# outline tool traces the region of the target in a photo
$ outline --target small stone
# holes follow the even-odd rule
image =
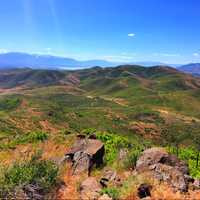
[[[194,190],[195,189],[200,189],[200,179],[195,179],[193,183]]]
[[[113,199],[106,194],[102,195],[98,200],[111,200]]]

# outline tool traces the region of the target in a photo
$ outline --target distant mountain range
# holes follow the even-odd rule
[[[128,63],[116,62],[111,62],[104,60],[95,60],[81,61],[70,58],[56,56],[48,55],[32,54],[16,52],[8,52],[10,53],[6,53],[0,54],[0,68],[23,68],[44,69],[76,69],[94,67],[94,66],[109,67],[125,64],[127,64]],[[149,62],[132,62],[128,64],[130,64],[139,65],[149,67],[147,66],[167,65],[166,63],[147,61]],[[175,65],[171,65],[169,66],[174,66],[175,68]]]
[[[75,68],[83,68],[97,66],[108,66],[108,67],[117,65],[115,64],[117,63],[113,63],[103,60],[97,60],[79,61],[74,59],[62,57],[47,55],[32,54],[15,52],[12,52],[8,53],[0,54],[0,68],[27,68],[25,67],[36,69],[59,69],[68,68],[66,69]]]
[[[198,75],[199,77],[200,73],[200,63],[192,63],[178,67],[179,70],[184,72],[193,74],[194,75]]]
[[[0,69],[17,68],[22,68],[43,69],[77,69],[88,68],[96,66],[107,67],[113,67],[118,65],[122,65],[128,63],[113,62],[108,61],[104,60],[93,60],[81,61],[70,58],[56,56],[48,55],[32,54],[16,52],[10,52],[8,53],[4,53],[0,54]],[[200,75],[200,63],[193,63],[185,65],[177,64],[168,64],[160,62],[146,61],[148,62],[131,62],[127,64],[132,65],[138,65],[147,67],[154,66],[170,66],[178,69],[178,70],[196,75]]]

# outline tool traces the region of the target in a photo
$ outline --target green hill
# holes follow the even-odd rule
[[[4,186],[2,195],[7,195],[6,190],[12,193],[12,189],[25,184],[39,182],[47,194],[56,192],[55,181],[59,176],[68,184],[68,169],[58,168],[49,160],[58,163],[63,157],[74,141],[77,134],[96,134],[106,145],[105,167],[111,167],[121,172],[127,172],[128,168],[124,170],[122,161],[118,161],[118,153],[126,147],[130,151],[126,160],[126,166],[133,166],[139,154],[142,150],[151,146],[165,146],[174,152],[179,148],[180,153],[179,157],[188,162],[190,171],[193,177],[200,177],[200,170],[196,167],[195,147],[197,143],[200,124],[200,79],[178,71],[170,67],[158,66],[148,68],[137,66],[126,65],[113,68],[104,68],[96,67],[89,69],[70,71],[40,70],[25,69],[3,70],[0,74],[0,151],[1,169],[8,169],[0,171],[0,176],[5,178],[0,181],[0,187]],[[92,173],[95,177],[102,173],[102,169],[97,169]],[[71,188],[76,188],[80,180],[76,180],[76,184],[69,183]],[[129,186],[125,191],[126,195],[130,193]],[[37,157],[38,151],[40,156],[37,161],[33,155]],[[44,173],[40,174],[41,168]],[[70,181],[74,179],[70,176]]]

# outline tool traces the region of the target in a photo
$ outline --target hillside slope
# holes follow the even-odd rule
[[[136,189],[131,186],[138,185],[146,181],[145,177],[135,176],[133,171],[135,160],[143,149],[154,146],[163,146],[173,152],[177,152],[177,144],[179,149],[179,157],[188,162],[190,173],[193,177],[200,177],[200,170],[196,166],[196,158],[195,141],[197,141],[200,125],[200,79],[184,73],[170,67],[158,66],[148,68],[132,65],[126,65],[113,68],[105,68],[97,67],[89,69],[70,71],[19,69],[11,70],[1,70],[0,75],[0,157],[2,169],[12,166],[5,173],[5,180],[0,181],[0,187],[6,184],[13,189],[15,185],[17,189],[26,183],[35,184],[35,180],[45,188],[42,194],[57,195],[66,198],[71,194],[76,197],[80,191],[78,187],[86,175],[72,176],[70,166],[66,164],[61,164],[63,157],[75,141],[77,136],[90,135],[99,139],[105,143],[105,161],[102,168],[93,169],[92,176],[98,179],[107,168],[115,169],[126,181],[120,186],[108,186],[103,192],[111,196],[119,192],[125,200],[130,195],[137,195]],[[174,194],[172,190],[166,185],[161,185],[155,184],[157,196],[166,189],[170,192],[165,195],[170,198],[174,195],[184,200],[184,195],[178,193]],[[125,161],[119,160],[118,155],[126,157]],[[55,177],[60,178],[55,189]],[[51,162],[59,166],[59,175],[56,174],[58,170]],[[44,173],[38,173],[42,167]],[[40,160],[49,161],[44,163]]]

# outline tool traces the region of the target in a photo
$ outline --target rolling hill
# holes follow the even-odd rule
[[[76,140],[76,136],[81,137],[95,134],[105,145],[105,161],[103,166],[94,170],[90,176],[99,178],[108,167],[114,169],[122,175],[122,186],[107,187],[116,194],[116,190],[122,195],[123,199],[133,191],[129,184],[139,185],[141,181],[136,180],[139,176],[133,174],[132,168],[142,150],[154,146],[162,146],[174,153],[179,147],[179,157],[186,160],[189,165],[190,174],[194,177],[200,177],[200,170],[196,166],[195,139],[198,135],[200,126],[200,78],[179,71],[173,68],[165,66],[144,67],[136,65],[122,65],[115,67],[94,67],[89,69],[71,70],[49,70],[25,68],[21,69],[8,69],[0,70],[0,151],[1,167],[11,171],[0,172],[1,177],[6,177],[0,181],[0,187],[6,186],[2,195],[13,194],[13,188],[17,190],[22,185],[25,192],[24,185],[30,183],[34,186],[35,181],[43,187],[39,191],[43,195],[74,194],[79,192],[78,186],[84,177],[71,175],[71,169],[67,162],[62,163],[65,154]],[[126,160],[121,160],[117,157],[127,149]],[[163,191],[160,184],[153,187]],[[59,180],[55,187],[54,179]],[[55,169],[59,170],[59,174],[55,173]],[[134,179],[125,178],[127,173],[129,177]],[[50,163],[56,163],[57,168]],[[131,181],[127,184],[124,180]],[[179,141],[177,145],[173,143]],[[6,193],[7,189],[11,193]]]

